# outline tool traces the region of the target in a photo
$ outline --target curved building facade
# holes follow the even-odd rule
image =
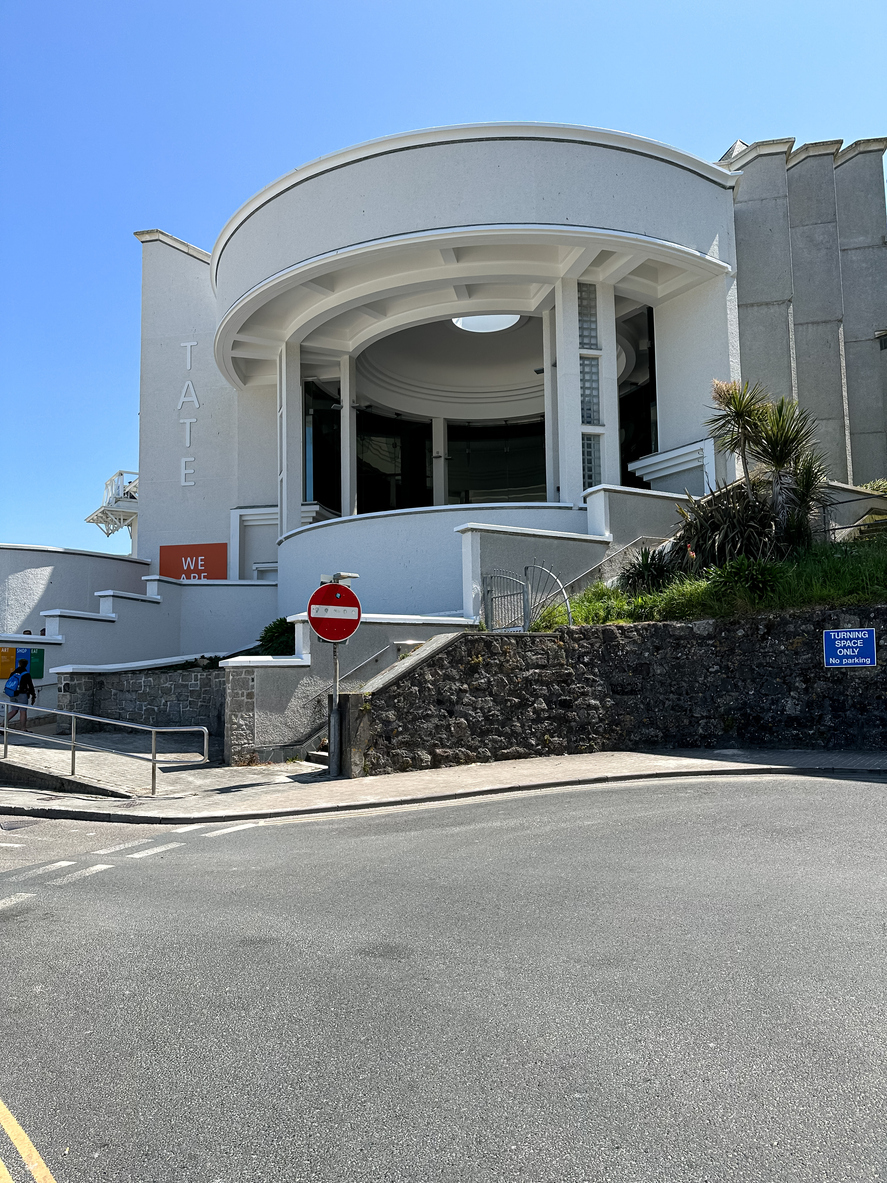
[[[790,139],[735,146],[716,164],[641,137],[583,127],[489,123],[411,133],[376,141],[312,161],[263,189],[230,218],[210,255],[158,230],[138,233],[145,249],[138,552],[167,575],[162,548],[225,545],[229,581],[277,580],[280,613],[300,612],[322,573],[359,571],[361,594],[370,612],[467,613],[477,602],[465,566],[479,529],[508,543],[511,565],[562,553],[580,536],[608,548],[664,532],[676,493],[699,493],[734,474],[704,438],[712,378],[748,378],[805,401],[819,418],[836,479],[847,482],[887,473],[884,355],[876,334],[887,327],[882,141],[794,146]],[[562,574],[571,579],[589,551],[577,546]]]

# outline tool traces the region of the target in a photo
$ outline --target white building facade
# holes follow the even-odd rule
[[[211,254],[158,230],[144,231],[138,537],[138,557],[148,562],[141,614],[149,638],[157,600],[168,600],[163,645],[191,652],[187,621],[218,612],[218,627],[193,631],[222,652],[246,643],[272,616],[299,614],[322,573],[359,571],[361,597],[368,612],[475,617],[483,571],[544,560],[567,582],[634,539],[668,535],[681,493],[698,494],[735,474],[705,438],[712,378],[757,380],[808,405],[819,420],[835,478],[848,483],[887,475],[887,284],[882,140],[803,145],[787,140],[736,146],[717,164],[636,136],[582,127],[529,124],[485,124],[396,135],[327,156],[297,169],[256,194],[227,222]]]

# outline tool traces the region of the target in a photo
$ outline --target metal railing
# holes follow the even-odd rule
[[[69,747],[71,755],[71,776],[75,774],[77,749],[103,752],[139,760],[151,760],[151,796],[156,795],[157,735],[163,733],[201,732],[203,736],[203,758],[199,761],[187,761],[191,766],[209,763],[209,733],[207,727],[155,727],[94,716],[84,713],[27,705],[21,705],[8,701],[3,701],[3,759],[8,757],[9,730],[15,730],[9,726],[9,713],[18,711],[33,712],[70,718],[71,722],[70,736],[62,738],[55,736],[40,735],[39,739]],[[124,751],[116,748],[86,743],[77,737],[77,718],[109,726],[114,726],[151,733],[151,754]]]

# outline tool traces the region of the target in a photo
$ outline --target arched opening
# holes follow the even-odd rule
[[[405,329],[375,342],[357,357],[354,408],[356,502],[358,514],[426,506],[486,502],[544,501],[546,494],[544,401],[542,376],[542,332],[540,318],[513,314],[492,314],[481,317],[451,318]],[[305,382],[305,501],[316,502],[334,514],[341,512],[341,397],[339,384],[329,380]]]

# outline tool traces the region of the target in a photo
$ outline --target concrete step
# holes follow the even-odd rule
[[[329,756],[328,751],[315,751],[307,753],[306,758],[307,762],[327,767],[329,766]]]

